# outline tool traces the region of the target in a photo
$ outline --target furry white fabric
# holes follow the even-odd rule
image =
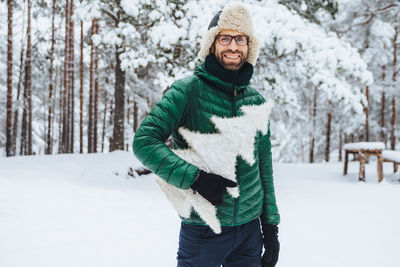
[[[255,138],[259,130],[264,136],[268,130],[268,120],[271,109],[273,105],[271,101],[260,105],[241,106],[241,110],[244,115],[231,118],[223,118],[212,115],[211,119],[219,133],[211,134],[204,134],[197,132],[192,132],[182,127],[178,131],[187,142],[190,148],[183,150],[173,150],[174,153],[199,168],[207,172],[217,174],[236,182],[235,168],[237,155],[239,155],[250,165],[255,164],[254,152]],[[179,215],[188,219],[193,208],[199,215],[210,227],[218,235],[221,231],[221,226],[216,214],[216,207],[200,195],[195,193],[190,189],[184,190],[171,185],[160,178],[157,178],[157,182],[177,211]],[[228,193],[234,198],[239,197],[239,187],[227,188]]]
[[[204,60],[206,56],[210,54],[210,48],[214,42],[216,37],[221,30],[225,29],[230,29],[239,31],[244,33],[249,36],[249,46],[247,62],[248,62],[254,66],[257,60],[259,52],[259,42],[257,38],[254,33],[253,25],[250,13],[248,9],[241,4],[237,3],[229,4],[223,9],[218,21],[217,26],[210,28],[205,34],[202,39],[201,44],[201,48],[198,57],[202,60]]]

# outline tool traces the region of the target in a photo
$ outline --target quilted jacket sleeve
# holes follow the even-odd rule
[[[261,137],[259,144],[259,162],[260,174],[262,181],[264,191],[263,212],[261,216],[261,224],[267,224],[278,225],[280,221],[280,217],[276,202],[273,178],[272,157],[271,149],[270,134],[270,129],[268,128],[267,134]]]
[[[157,103],[148,115],[143,121],[135,134],[133,145],[133,152],[138,159],[154,173],[171,185],[184,189],[188,189],[194,181],[199,171],[197,167],[182,159],[172,152],[165,142],[172,132],[179,127],[187,115],[188,107],[188,100],[187,91],[183,83],[176,81],[165,94],[161,100]]]

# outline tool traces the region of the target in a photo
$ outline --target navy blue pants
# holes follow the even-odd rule
[[[182,222],[179,239],[179,247],[177,259],[178,261],[178,267],[218,267],[222,265],[224,267],[259,267],[260,263],[263,244],[259,220],[257,219],[248,223],[237,226],[222,226],[222,234],[215,234],[208,226],[194,225],[190,225]]]

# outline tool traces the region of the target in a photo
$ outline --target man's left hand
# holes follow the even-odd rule
[[[265,251],[263,255],[262,254],[261,265],[263,267],[274,267],[276,264],[278,260],[279,256],[280,244],[278,238],[278,226],[274,225],[263,224],[262,226],[263,234],[263,240]]]

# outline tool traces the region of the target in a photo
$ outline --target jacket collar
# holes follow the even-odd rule
[[[202,64],[196,67],[194,74],[207,82],[211,83],[224,92],[232,97],[235,93],[235,89],[237,93],[242,93],[250,84],[249,80],[244,82],[240,85],[224,81],[219,77],[211,73],[210,72],[206,67],[205,63],[202,63]]]

